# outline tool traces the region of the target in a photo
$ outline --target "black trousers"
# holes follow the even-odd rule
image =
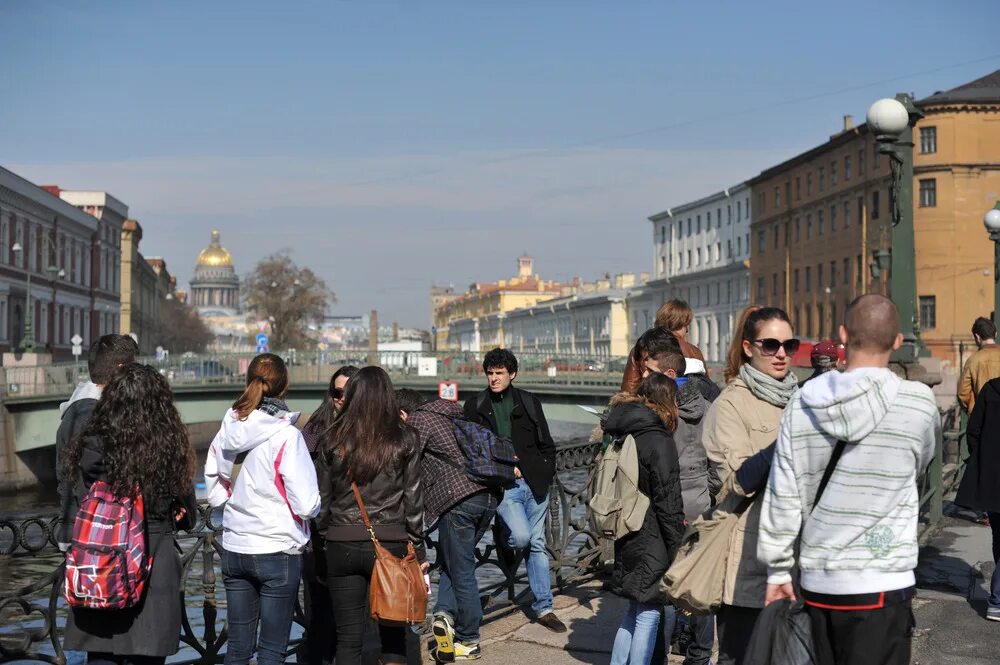
[[[755,623],[762,610],[757,608],[723,605],[718,612],[716,618],[716,624],[719,647],[718,665],[742,665]]]
[[[910,661],[912,633],[915,623],[912,612],[912,600],[907,600],[898,604],[871,610],[831,610],[807,606],[812,625],[813,637],[817,652],[818,665],[908,665]]]
[[[304,647],[301,652],[304,662],[310,665],[331,665],[334,659],[336,646],[336,624],[327,583],[327,568],[325,548],[325,541],[313,540],[313,549],[303,553],[303,583],[304,611],[307,628]]]
[[[337,638],[336,649],[336,665],[360,665],[362,661],[363,640],[365,628],[370,620],[368,612],[368,600],[369,584],[374,564],[374,550],[371,540],[346,542],[326,541],[328,585],[333,613],[335,617]],[[400,625],[394,626],[378,624],[381,647],[381,663],[406,663],[406,628]],[[384,548],[397,557],[405,556],[407,549],[406,544],[401,542],[381,542]]]

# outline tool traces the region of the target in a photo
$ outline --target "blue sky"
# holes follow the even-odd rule
[[[459,287],[513,275],[516,255],[529,251],[542,278],[566,279],[653,268],[649,215],[736,183],[829,137],[849,112],[860,122],[870,101],[905,90],[922,96],[963,83],[1000,68],[1000,45],[994,37],[1000,6],[995,0],[846,2],[599,2],[561,0],[357,2],[315,3],[223,2],[6,2],[0,8],[0,82],[0,163],[39,184],[106,190],[125,201],[144,227],[143,252],[163,256],[182,284],[190,277],[197,252],[217,226],[243,274],[274,249],[291,248],[295,260],[318,271],[338,294],[337,314],[379,309],[385,319],[427,327],[431,282]]]

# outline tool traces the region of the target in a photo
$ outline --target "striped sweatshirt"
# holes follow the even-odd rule
[[[923,384],[899,379],[890,369],[862,368],[843,373],[829,372],[807,383],[787,406],[780,425],[775,454],[762,507],[757,557],[768,567],[768,584],[790,582],[796,541],[801,536],[799,559],[802,587],[810,592],[840,595],[883,592],[913,586],[918,554],[917,529],[919,499],[917,480],[931,460],[941,428],[940,418],[931,389]],[[821,478],[839,439],[848,443],[818,504],[810,515]]]

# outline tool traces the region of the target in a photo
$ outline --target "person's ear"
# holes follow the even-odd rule
[[[742,345],[743,355],[748,359],[752,359],[752,346],[751,342],[747,340],[743,340]]]
[[[845,325],[839,325],[838,335],[842,344],[846,347],[850,346],[849,345],[849,335]]]
[[[902,345],[904,340],[902,333],[897,333],[896,337],[893,343],[892,350],[895,351],[899,349]]]
[[[512,381],[516,378],[517,372],[514,372],[510,373],[510,380]]]
[[[667,376],[672,379],[676,380],[677,378],[677,371],[674,369],[668,369],[663,373]]]

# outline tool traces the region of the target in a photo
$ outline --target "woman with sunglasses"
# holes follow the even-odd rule
[[[759,479],[766,476],[783,409],[797,389],[797,379],[791,372],[791,360],[799,346],[788,317],[782,309],[770,307],[751,307],[743,312],[731,344],[725,376],[727,384],[706,415],[703,440],[709,460],[723,484],[719,497],[718,510],[743,513],[730,541],[722,608],[718,613],[719,665],[741,664],[757,617],[764,605],[767,571],[757,560],[757,537],[761,502],[756,499]],[[752,480],[740,472],[744,465],[755,472]]]

